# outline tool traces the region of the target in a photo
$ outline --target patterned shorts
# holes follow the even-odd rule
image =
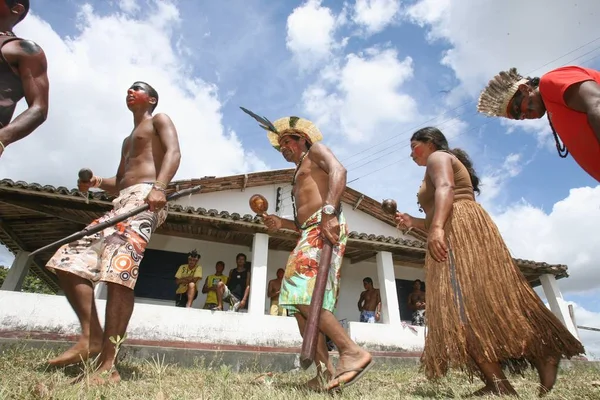
[[[95,283],[101,281],[115,283],[133,289],[139,273],[139,266],[151,235],[165,220],[168,212],[166,207],[156,213],[145,211],[102,231],[62,246],[49,261],[46,266],[51,271],[60,270],[68,272]],[[152,184],[143,183],[130,186],[122,190],[113,202],[113,209],[100,218],[90,223],[90,227],[144,204],[144,200],[152,189]]]
[[[317,210],[302,226],[301,236],[298,241],[288,260],[279,298],[279,305],[287,309],[290,316],[297,312],[295,305],[310,305],[316,280],[323,242],[320,225],[322,210]],[[339,212],[338,219],[340,226],[340,234],[338,242],[333,245],[329,274],[325,290],[322,308],[334,313],[338,298],[342,263],[346,247],[347,237],[347,226],[343,212]]]
[[[374,311],[369,311],[363,310],[360,315],[360,322],[365,323],[376,323],[376,312]]]
[[[413,312],[412,317],[412,325],[419,326],[425,326],[426,322],[425,314],[425,310],[417,310]]]

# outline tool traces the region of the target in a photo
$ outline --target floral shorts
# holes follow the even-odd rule
[[[318,267],[323,246],[320,223],[322,210],[318,210],[303,224],[301,234],[297,244],[288,259],[284,278],[282,282],[279,305],[287,310],[290,316],[298,311],[295,305],[310,305],[318,271]],[[340,224],[340,236],[338,241],[332,248],[332,254],[328,278],[323,301],[323,309],[334,312],[338,299],[342,262],[346,247],[347,237],[347,226],[344,215],[341,213],[337,216]]]
[[[59,270],[68,272],[95,283],[101,281],[115,283],[134,289],[139,272],[139,266],[151,235],[165,220],[168,212],[166,207],[156,213],[145,211],[104,230],[62,246],[49,261],[46,266],[51,271]],[[113,209],[103,216],[91,223],[90,227],[116,216],[126,213],[142,204],[152,188],[152,184],[141,183],[131,186],[122,190],[113,202]]]

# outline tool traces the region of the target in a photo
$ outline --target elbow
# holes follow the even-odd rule
[[[181,159],[181,153],[179,149],[178,149],[171,152],[171,156],[175,165],[178,167],[179,167]]]
[[[38,126],[42,124],[47,120],[48,112],[48,105],[46,104],[44,105],[33,105],[30,109],[32,112],[36,126]]]
[[[343,182],[346,182],[347,178],[347,170],[344,166],[340,164],[336,170],[336,175],[338,175]]]
[[[447,182],[436,186],[435,190],[436,194],[444,196],[444,197],[448,196],[453,197],[455,187],[453,183]]]

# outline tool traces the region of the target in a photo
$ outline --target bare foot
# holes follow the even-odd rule
[[[328,383],[327,390],[337,389],[342,386],[346,387],[356,382],[373,364],[372,357],[370,353],[360,348],[359,351],[355,353],[340,354],[340,359],[336,367],[336,372],[334,378]]]
[[[60,367],[79,363],[86,360],[91,357],[96,357],[101,351],[101,343],[93,344],[88,348],[88,341],[80,340],[74,345],[59,356],[48,361],[49,366]]]
[[[88,380],[90,386],[97,386],[109,384],[118,384],[121,380],[119,373],[115,370],[111,371],[113,372],[107,371],[97,371],[90,376]]]
[[[321,383],[321,379],[317,376],[306,382],[304,386],[308,389],[312,391],[321,391],[325,388],[323,384]]]
[[[468,397],[481,397],[486,396],[490,394],[493,394],[495,390],[495,388],[487,385],[482,388],[470,394]]]
[[[557,377],[559,360],[554,358],[549,358],[545,363],[536,362],[535,364],[540,380],[539,397],[542,397],[549,393],[553,387],[556,381]]]
[[[308,389],[314,391],[322,391],[326,389],[326,383],[331,379],[333,375],[328,371],[323,372],[318,372],[316,376],[310,380],[306,382],[304,386]]]

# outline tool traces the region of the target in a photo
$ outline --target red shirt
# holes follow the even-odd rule
[[[587,114],[570,109],[565,103],[564,98],[565,92],[571,85],[582,82],[592,80],[600,84],[600,71],[574,66],[566,66],[551,71],[541,77],[539,87],[540,93],[555,130],[576,162],[590,175],[600,182],[600,145],[597,138],[588,121]]]

